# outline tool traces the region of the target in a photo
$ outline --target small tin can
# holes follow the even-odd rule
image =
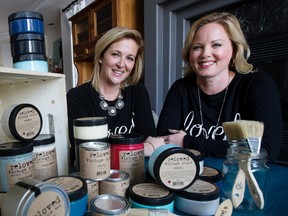
[[[220,199],[220,190],[216,184],[198,179],[189,187],[182,191],[177,191],[175,194],[175,208],[187,214],[203,216],[211,215],[215,215],[216,212],[219,205]]]
[[[145,181],[145,164],[144,147],[144,143],[145,137],[140,134],[133,133],[129,134],[114,134],[109,137],[109,142],[111,146],[111,169],[122,170],[128,173],[130,177],[130,183],[133,184]]]
[[[188,187],[193,184],[198,177],[199,173],[199,165],[198,161],[196,157],[192,152],[187,149],[182,148],[175,144],[167,144],[161,146],[154,151],[149,159],[148,164],[148,168],[151,175],[159,184],[165,187],[169,190],[175,191],[184,189]]]
[[[3,216],[22,216],[27,215],[40,216],[44,215],[65,216],[69,216],[69,199],[67,195],[63,189],[57,185],[39,181],[31,179],[26,179],[15,184],[7,194],[4,200],[3,205],[1,212]]]
[[[11,139],[16,139],[20,141],[27,142],[29,142],[36,138],[39,134],[42,128],[42,116],[40,112],[37,107],[31,104],[30,104],[22,103],[24,104],[20,104],[12,105],[5,110],[3,114],[2,119],[1,121],[3,130],[7,136]]]
[[[87,179],[104,179],[110,176],[110,146],[108,143],[104,142],[84,142],[86,143],[81,143],[79,146],[79,155],[80,175],[81,177]]]
[[[70,216],[74,216],[85,215],[88,205],[87,206],[88,201],[87,184],[85,180],[79,177],[73,176],[55,176],[44,181],[47,182],[55,184],[62,188],[65,191],[69,198],[70,210]]]
[[[130,208],[130,202],[124,197],[116,195],[110,194],[102,194],[92,199],[90,203],[91,216],[105,216],[109,215],[120,216],[129,216]]]
[[[39,180],[43,180],[58,175],[57,160],[56,153],[55,136],[50,134],[41,134],[33,140],[33,153],[35,168],[35,179]]]
[[[156,183],[140,183],[138,184],[132,185],[129,187],[129,191],[128,196],[131,204],[131,208],[136,208],[155,209],[167,209],[171,212],[173,212],[174,208],[174,193],[170,191],[162,186]]]
[[[124,170],[111,170],[110,172],[110,176],[107,178],[99,182],[100,192],[100,194],[114,194],[125,197],[126,195],[127,190],[129,187],[129,175],[128,173],[123,171]]]
[[[35,168],[33,158],[33,143],[15,142],[6,143],[0,144],[0,174],[1,172],[0,179],[0,192],[7,192],[11,186],[19,181],[30,178],[34,178],[34,172]]]

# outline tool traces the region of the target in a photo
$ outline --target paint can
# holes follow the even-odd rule
[[[199,163],[195,155],[188,149],[182,148],[175,144],[167,144],[161,146],[154,151],[149,159],[148,164],[148,169],[152,177],[161,185],[165,187],[169,190],[175,191],[182,190],[192,185],[198,177],[199,173]]]
[[[144,147],[144,143],[145,137],[140,134],[132,133],[130,134],[115,134],[110,136],[108,141],[111,146],[111,169],[122,170],[128,173],[130,177],[130,184],[133,184],[145,181],[145,164]]]

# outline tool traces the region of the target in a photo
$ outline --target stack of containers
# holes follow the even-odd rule
[[[15,68],[34,71],[41,72],[48,72],[48,65],[46,55],[45,47],[44,30],[43,17],[40,13],[32,11],[20,11],[12,14],[8,17],[10,38],[11,52],[13,60],[13,67]]]

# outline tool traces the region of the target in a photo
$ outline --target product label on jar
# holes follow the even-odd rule
[[[98,195],[99,195],[99,185],[98,181],[89,181],[91,180],[85,182],[87,182],[88,199],[88,203],[90,203],[91,200]],[[89,204],[88,207],[90,206]]]
[[[215,191],[216,190],[216,186],[208,182],[198,179],[191,185],[191,186],[185,189],[185,191],[196,193],[211,193]]]
[[[100,181],[100,194],[114,194],[125,197],[126,196],[126,192],[129,186],[129,179],[125,179],[127,180],[113,181]]]
[[[57,176],[58,174],[57,167],[56,148],[51,148],[50,150],[37,152],[34,151],[34,155],[35,171],[35,179],[42,180],[46,179],[50,177]]]
[[[35,167],[33,159],[26,159],[28,160],[23,160],[16,162],[12,163],[8,163],[6,166],[6,175],[10,186],[16,184],[16,183],[25,179],[34,178],[34,173]]]
[[[55,192],[51,191],[47,191],[42,193],[36,197],[30,205],[28,211],[27,215],[36,216],[53,216],[66,215],[67,213],[67,202],[65,205],[65,201],[62,196]]]
[[[195,162],[193,158],[192,159],[189,155],[182,153],[177,153],[169,155],[167,158],[166,157],[163,161],[159,169],[159,175],[162,181],[167,187],[175,189],[179,189],[183,188],[188,185],[194,180],[196,175],[197,175],[197,167]]]
[[[204,170],[202,174],[200,175],[203,176],[214,176],[218,174],[218,171],[217,170],[210,167],[205,167],[204,165]]]
[[[71,177],[65,176],[67,177],[59,177],[48,179],[47,182],[53,183],[59,186],[64,189],[66,193],[71,193],[76,191],[82,188],[83,187],[83,183],[80,179],[72,177]]]
[[[26,139],[30,139],[36,136],[37,134],[41,129],[41,117],[37,111],[34,108],[30,107],[25,107],[18,112],[15,119],[15,125],[17,133],[22,137]]]
[[[110,148],[103,150],[95,150],[95,151],[83,149],[84,148],[79,148],[79,156],[80,172],[80,176],[84,178],[101,179],[103,179],[109,177],[110,173]]]
[[[135,185],[132,189],[134,193],[144,197],[153,198],[160,198],[165,197],[169,195],[169,190],[168,190],[161,186],[157,184],[151,183],[142,183]]]
[[[120,151],[119,152],[119,169],[129,173],[131,183],[136,183],[143,182],[145,179],[145,170],[144,166],[145,164],[144,149],[142,149],[140,150]]]

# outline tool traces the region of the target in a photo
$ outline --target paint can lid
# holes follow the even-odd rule
[[[33,151],[33,143],[31,142],[6,142],[8,143],[4,143],[0,144],[0,156],[14,156],[29,153]]]

